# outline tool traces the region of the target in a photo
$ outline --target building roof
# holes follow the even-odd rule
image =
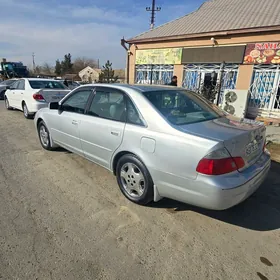
[[[129,40],[129,42],[136,41],[143,41],[154,38],[173,37],[185,35],[198,34],[224,31],[250,29],[254,28],[280,26],[280,0],[210,0],[202,4],[200,8],[194,12],[160,26],[154,29],[141,34]]]

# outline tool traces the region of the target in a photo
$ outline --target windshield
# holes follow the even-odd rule
[[[171,123],[175,125],[180,125],[189,124],[211,120],[216,119],[225,115],[218,107],[213,105],[209,103],[201,97],[189,91],[183,90],[163,90],[161,91],[144,92],[143,94],[155,107],[164,117],[167,120]]]
[[[3,68],[6,70],[13,70],[13,65],[10,63],[5,63],[7,64],[3,64]]]
[[[61,82],[49,80],[29,80],[29,81],[31,88],[36,89],[66,89],[68,88],[61,83]]]
[[[16,80],[7,80],[2,82],[1,81],[0,85],[8,85],[8,86],[14,83]]]
[[[9,86],[15,82],[17,80],[7,80],[2,83],[3,84]]]

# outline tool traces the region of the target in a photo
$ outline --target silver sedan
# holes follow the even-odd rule
[[[247,120],[241,120],[225,114],[217,107],[211,104],[196,94],[181,88],[149,86],[111,85],[98,84],[82,86],[72,91],[58,103],[50,103],[49,108],[45,108],[38,111],[35,117],[35,124],[41,144],[46,150],[52,150],[60,146],[110,170],[116,175],[118,184],[122,193],[130,200],[136,203],[144,205],[152,201],[157,201],[164,197],[170,198],[190,204],[210,209],[221,210],[229,208],[243,201],[257,190],[266,177],[270,167],[270,156],[265,147],[266,128],[260,123]]]

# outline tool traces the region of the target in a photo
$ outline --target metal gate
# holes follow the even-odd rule
[[[223,65],[219,64],[189,64],[184,66],[183,87],[184,87],[195,92],[200,93],[203,86],[204,86],[207,79],[210,78],[214,85],[214,86],[218,86],[221,82],[220,93],[220,99],[219,103],[222,104],[223,94],[225,89],[235,89],[238,72],[239,64],[227,64]]]
[[[136,65],[136,70],[135,83],[138,84],[169,84],[171,81],[173,74],[174,70],[174,66],[172,65]]]
[[[259,115],[269,117],[280,117],[280,92],[279,88],[280,76],[280,65],[256,65],[254,69],[252,80],[249,92],[250,94],[248,106],[248,116],[253,118]]]

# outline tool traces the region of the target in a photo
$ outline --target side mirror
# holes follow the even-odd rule
[[[58,110],[60,107],[59,103],[57,102],[50,102],[49,107],[50,110]]]

